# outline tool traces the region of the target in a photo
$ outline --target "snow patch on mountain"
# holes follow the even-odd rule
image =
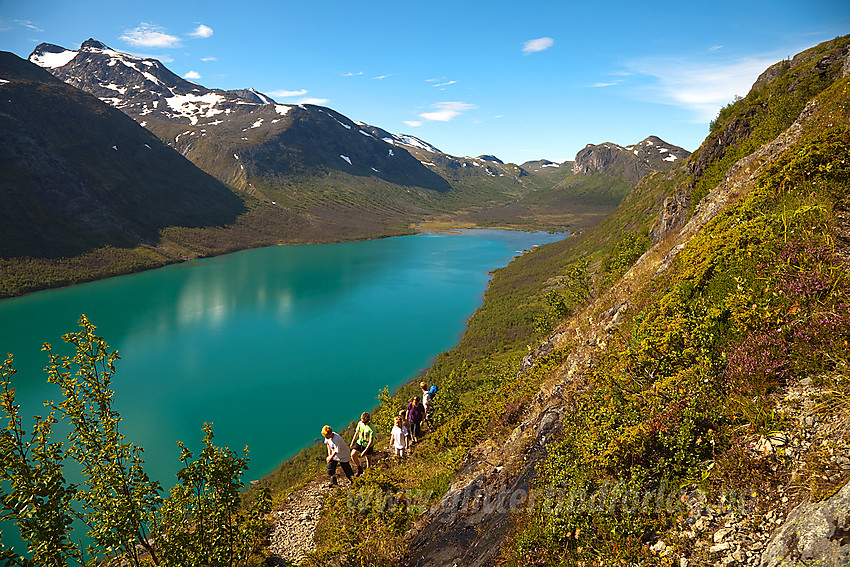
[[[62,67],[70,62],[78,53],[77,51],[66,50],[58,53],[50,52],[45,52],[37,54],[33,54],[30,58],[30,61],[44,68],[55,68]]]
[[[189,119],[192,125],[197,124],[199,118],[207,118],[226,112],[215,107],[216,104],[225,100],[223,96],[215,93],[209,93],[201,96],[193,95],[178,95],[164,99],[168,105],[177,115],[181,115]]]

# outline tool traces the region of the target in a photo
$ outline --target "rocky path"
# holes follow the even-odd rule
[[[327,479],[322,478],[314,481],[289,496],[281,509],[273,512],[277,517],[269,537],[270,541],[269,550],[274,561],[280,565],[296,564],[304,560],[307,553],[315,549],[314,536],[321,511],[326,497],[333,488],[329,486]]]

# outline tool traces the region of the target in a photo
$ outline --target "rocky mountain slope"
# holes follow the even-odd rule
[[[225,91],[207,88],[179,77],[155,59],[143,59],[113,50],[92,38],[82,44],[78,51],[49,44],[38,45],[29,58],[66,82],[89,92],[129,115],[202,168],[232,186],[270,200],[279,201],[281,188],[293,185],[308,191],[311,181],[330,172],[376,182],[384,181],[401,186],[394,192],[404,200],[408,187],[424,193],[448,191],[449,183],[410,155],[406,147],[431,147],[411,137],[395,136],[353,121],[331,109],[312,105],[283,105],[251,89]],[[302,181],[297,176],[311,178]]]
[[[670,144],[655,136],[651,136],[636,144],[624,147],[611,143],[595,145],[590,144],[578,152],[572,167],[573,172],[580,175],[586,175],[596,173],[603,173],[622,177],[636,184],[647,174],[654,171],[668,171],[675,165],[677,161],[686,159],[690,154],[687,150]]]
[[[94,97],[56,79],[52,75],[8,52],[0,52],[0,124],[0,161],[3,173],[0,179],[0,257],[73,255],[107,245],[119,247],[157,240],[160,229],[174,225],[192,227],[230,223],[246,209],[243,202],[230,189],[189,162],[127,116],[107,106]]]

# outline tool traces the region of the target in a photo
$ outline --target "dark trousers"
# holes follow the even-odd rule
[[[337,465],[340,465],[347,478],[351,480],[353,476],[353,471],[349,462],[343,462],[332,460],[327,463],[327,472],[329,476],[334,476],[336,471]]]

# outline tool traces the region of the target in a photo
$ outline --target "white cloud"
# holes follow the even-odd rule
[[[199,24],[195,30],[189,34],[191,37],[198,38],[207,38],[213,35],[214,31],[209,27],[203,24]]]
[[[598,82],[591,85],[589,86],[592,88],[600,88],[612,86],[616,85],[620,83],[621,82],[618,81],[614,82]]]
[[[456,80],[452,80],[450,81],[449,81],[432,85],[435,88],[447,86],[454,84],[458,83],[457,82]]]
[[[205,57],[201,59],[201,61],[206,62],[218,61],[216,57]]]
[[[421,126],[422,122],[420,121],[407,121],[407,120],[402,122],[405,124],[412,127],[416,127]]]
[[[177,47],[181,45],[180,38],[166,33],[165,28],[160,27],[149,23],[141,23],[137,28],[126,30],[120,38],[131,45],[138,47],[145,47],[166,48]]]
[[[358,76],[363,75],[363,72],[361,71],[359,72],[348,72],[342,75],[345,77]]]
[[[695,123],[706,123],[715,118],[720,108],[732,101],[735,95],[745,96],[754,82],[765,69],[777,61],[776,59],[758,58],[753,57],[722,63],[714,63],[687,61],[678,59],[642,59],[631,62],[630,66],[636,71],[652,79],[650,100],[683,108],[691,112]]]
[[[188,71],[183,77],[190,80],[196,80],[201,78],[201,75],[197,72],[193,70]]]
[[[475,109],[475,105],[463,102],[453,101],[435,103],[432,106],[438,110],[431,112],[422,113],[418,115],[424,119],[430,121],[441,121],[446,122],[451,120],[466,110]]]
[[[554,44],[554,40],[548,36],[540,38],[529,40],[524,43],[522,50],[523,54],[527,55],[528,54],[545,50],[549,48]]]
[[[319,105],[323,105],[329,102],[329,99],[325,98],[306,98],[301,100],[300,100],[298,104],[306,104]]]
[[[723,48],[723,46],[721,45],[715,45],[711,47],[710,46],[709,51],[717,51]]]
[[[305,88],[300,90],[285,90],[269,91],[267,94],[273,97],[280,97],[282,98],[287,97],[302,96],[308,92]]]
[[[31,21],[23,20],[14,20],[15,23],[19,25],[30,29],[39,32],[43,32],[44,30],[40,28]]]
[[[387,74],[383,75],[372,77],[372,80],[382,80],[391,76],[393,75],[391,74]]]

